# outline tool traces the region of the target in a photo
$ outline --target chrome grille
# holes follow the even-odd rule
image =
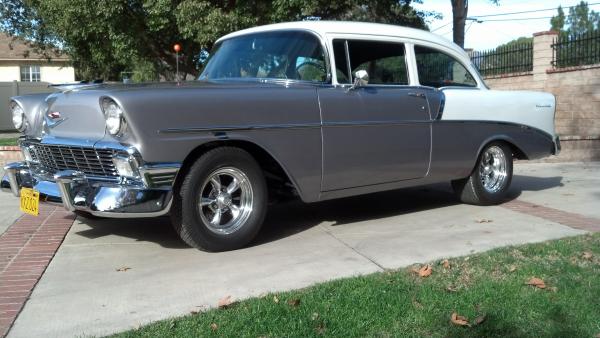
[[[108,149],[96,149],[87,147],[83,147],[60,145],[38,144],[32,144],[30,147],[33,161],[38,163],[46,169],[55,172],[62,170],[73,170],[80,171],[88,175],[97,176],[114,177],[118,176],[116,169],[111,159],[117,154],[114,150]]]

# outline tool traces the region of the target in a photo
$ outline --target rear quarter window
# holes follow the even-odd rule
[[[466,68],[457,60],[453,57],[436,49],[422,46],[415,46],[414,48],[418,74],[420,84],[426,86],[437,88],[450,86],[463,87],[477,87],[477,83],[474,78]]]

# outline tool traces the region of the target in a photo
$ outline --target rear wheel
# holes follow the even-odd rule
[[[464,179],[453,181],[452,186],[455,192],[462,202],[470,204],[481,205],[486,205],[497,204],[503,201],[512,180],[513,168],[513,161],[512,152],[509,146],[503,143],[498,142],[494,142],[487,145],[482,151],[478,159],[476,166],[470,176]]]
[[[173,226],[183,240],[192,247],[208,251],[223,251],[241,248],[252,240],[261,228],[266,211],[267,203],[267,189],[264,176],[260,167],[250,154],[240,148],[225,147],[210,150],[202,156],[194,163],[185,177],[178,195],[175,199],[171,214]]]

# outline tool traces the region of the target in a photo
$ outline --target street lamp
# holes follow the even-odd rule
[[[178,83],[180,81],[179,72],[179,53],[181,50],[181,45],[179,44],[175,44],[173,47],[173,49],[176,53],[176,77]]]

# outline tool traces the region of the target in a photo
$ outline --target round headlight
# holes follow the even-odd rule
[[[11,102],[12,119],[13,123],[16,129],[22,132],[26,129],[27,125],[26,121],[25,114],[21,106],[15,102]]]
[[[122,133],[124,125],[123,116],[123,112],[120,106],[114,101],[112,99],[104,98],[102,101],[102,109],[104,113],[106,122],[106,128],[108,132],[112,135],[117,135]]]

